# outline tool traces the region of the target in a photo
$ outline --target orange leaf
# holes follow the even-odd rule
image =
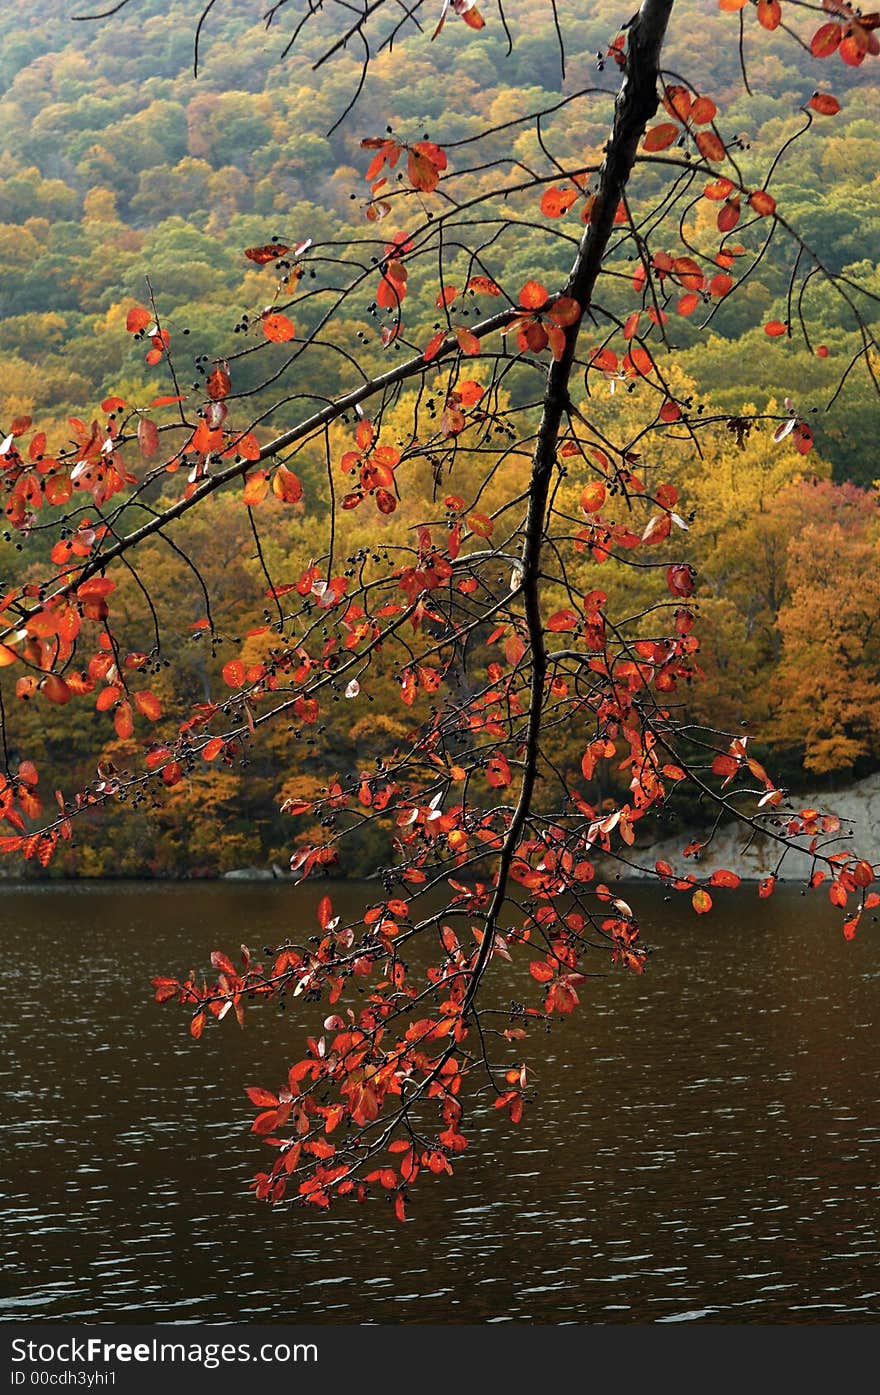
[[[585,513],[598,513],[605,503],[607,492],[605,484],[599,480],[589,482],[584,488],[581,495],[580,506]]]
[[[695,125],[703,125],[712,122],[717,114],[717,107],[711,99],[706,97],[697,97],[692,106],[690,113],[690,122]]]
[[[296,503],[302,498],[303,492],[302,485],[297,475],[281,464],[276,471],[272,479],[272,491],[283,503]]]
[[[460,348],[463,353],[470,356],[477,356],[481,351],[481,345],[479,340],[476,335],[465,329],[460,328],[456,330],[456,337]]]
[[[696,137],[696,143],[701,153],[705,159],[711,162],[720,162],[725,158],[726,152],[725,146],[717,135],[711,131],[700,131]]]
[[[207,395],[214,401],[219,401],[223,399],[229,394],[232,385],[230,375],[225,369],[217,367],[209,375],[206,384]]]
[[[505,756],[500,753],[496,753],[487,761],[486,776],[488,784],[494,788],[505,788],[511,783],[511,774],[509,764]]]
[[[232,440],[229,450],[224,452],[224,454],[234,453],[247,460],[256,461],[260,459],[261,449],[259,443],[252,433],[247,433]]]
[[[563,609],[552,614],[547,621],[546,627],[548,631],[556,633],[568,632],[578,628],[579,618],[575,612],[569,609]]]
[[[285,255],[291,249],[287,245],[275,243],[246,249],[244,255],[258,265],[262,266]]]
[[[129,333],[138,333],[144,330],[152,321],[152,314],[143,307],[137,306],[129,310],[126,319],[126,328]]]
[[[570,297],[562,297],[553,304],[548,313],[550,320],[559,327],[568,327],[574,324],[581,318],[582,310],[580,304],[574,299]]]
[[[561,218],[571,207],[578,197],[577,191],[573,189],[564,189],[556,185],[552,185],[544,191],[540,203],[541,212],[548,218]]]
[[[782,15],[779,0],[758,0],[757,9],[757,18],[762,27],[769,31],[775,30],[781,22]]]
[[[710,881],[710,885],[734,889],[740,885],[740,877],[735,873],[726,869],[718,869],[711,874]]]
[[[222,675],[224,680],[229,687],[239,687],[243,685],[245,679],[246,671],[245,664],[239,659],[229,661],[223,666]]]
[[[159,437],[157,427],[152,420],[143,417],[139,420],[137,430],[138,444],[142,455],[148,458],[154,455],[159,447]]]
[[[486,294],[495,297],[501,296],[501,290],[494,280],[485,276],[479,275],[470,278],[465,289],[476,294]]]
[[[295,337],[295,327],[287,316],[279,312],[274,312],[265,316],[262,321],[264,335],[270,341],[278,343],[290,341]]]
[[[676,123],[666,122],[653,127],[646,132],[643,143],[643,148],[646,152],[655,153],[668,148],[678,139],[681,133],[681,129]]]
[[[151,691],[141,691],[134,694],[134,702],[140,712],[151,721],[157,721],[161,716],[162,710],[160,702]]]
[[[255,507],[266,497],[269,487],[269,482],[267,474],[261,470],[250,475],[246,482],[243,497],[244,504],[249,507]]]
[[[47,700],[57,705],[65,705],[73,695],[70,688],[63,678],[55,674],[49,674],[40,684],[41,691]]]
[[[114,717],[114,726],[119,740],[127,740],[133,734],[133,722],[131,706],[127,700],[118,705]]]
[[[823,58],[831,56],[841,43],[842,31],[840,25],[834,21],[821,25],[813,36],[810,45],[810,51],[814,57]]]
[[[433,335],[426,345],[423,351],[423,357],[425,362],[429,362],[434,359],[442,346],[447,336],[445,330],[442,330]]]
[[[523,286],[520,292],[519,304],[526,309],[540,309],[545,305],[549,297],[549,293],[541,283],[529,279]]]
[[[807,108],[823,115],[832,116],[838,114],[840,110],[840,105],[837,99],[831,94],[816,92],[806,104]]]

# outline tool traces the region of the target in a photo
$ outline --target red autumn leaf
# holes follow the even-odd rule
[[[549,617],[546,626],[547,630],[555,633],[570,632],[577,628],[580,622],[580,617],[573,611],[569,609],[564,609],[556,612]]]
[[[671,530],[671,523],[670,514],[665,513],[656,515],[650,519],[643,532],[641,540],[644,545],[649,546],[663,541],[668,537]]]
[[[693,894],[692,899],[692,904],[695,911],[699,914],[704,914],[709,912],[712,908],[713,903],[711,897],[707,891],[699,887]]]
[[[246,667],[242,660],[237,659],[228,661],[223,667],[222,674],[225,683],[231,687],[239,687],[244,684],[246,673]]]
[[[781,6],[778,0],[758,0],[757,9],[757,16],[759,24],[769,31],[775,30],[781,22],[782,16]]]
[[[552,306],[547,313],[550,320],[559,327],[568,327],[578,322],[582,314],[581,305],[571,297],[561,297]]]
[[[151,312],[140,306],[136,306],[128,311],[126,319],[126,328],[129,333],[138,333],[143,331],[147,326],[151,324],[153,318]]]
[[[139,448],[143,456],[148,458],[153,456],[159,448],[159,437],[158,430],[154,422],[150,418],[141,417],[138,423],[137,434]]]
[[[302,485],[297,475],[282,464],[275,472],[272,478],[272,491],[283,503],[296,503],[303,497]]]
[[[570,188],[562,188],[556,185],[552,185],[542,193],[540,204],[541,212],[547,217],[556,219],[563,216],[572,207],[578,196],[577,190]]]
[[[696,136],[696,144],[701,153],[707,161],[715,163],[723,161],[726,155],[725,145],[713,131],[700,131]]]
[[[741,879],[737,874],[726,869],[718,869],[710,875],[710,884],[714,886],[736,889],[740,884]]]
[[[599,512],[605,503],[607,495],[606,485],[600,480],[595,480],[587,484],[581,492],[580,508],[587,514]]]
[[[527,280],[521,289],[519,296],[519,303],[524,309],[539,310],[545,305],[549,297],[547,289],[540,283],[534,280]]]
[[[276,243],[271,243],[265,245],[253,247],[246,249],[244,255],[252,261],[261,266],[284,256],[290,251],[290,247],[284,244]]]
[[[773,338],[780,337],[786,335],[788,331],[786,324],[777,320],[771,320],[765,324],[764,331],[767,336]]]
[[[481,351],[481,345],[478,337],[466,329],[460,328],[455,331],[457,340],[462,353],[471,356],[477,356]]]
[[[224,454],[235,454],[244,459],[252,461],[259,461],[261,454],[261,447],[255,436],[251,433],[247,433],[241,436],[234,437],[228,449]]]
[[[432,361],[436,356],[447,337],[447,333],[444,329],[433,335],[423,350],[423,357],[426,363]]]
[[[151,721],[158,721],[162,713],[161,703],[151,691],[141,691],[134,694],[134,703],[140,712]]]
[[[720,298],[728,294],[732,290],[734,283],[733,278],[725,273],[716,273],[709,282],[708,290],[710,294]]]
[[[445,152],[437,145],[429,141],[415,143],[408,154],[407,169],[412,186],[424,192],[432,192],[439,182],[441,172],[447,168],[447,158]]]
[[[257,1115],[252,1124],[251,1131],[258,1135],[263,1136],[273,1132],[278,1125],[278,1110],[274,1108],[265,1111]]]
[[[666,86],[664,93],[663,104],[664,109],[672,116],[676,117],[683,122],[687,121],[690,113],[693,99],[686,87],[678,84]]]
[[[535,961],[530,964],[529,971],[532,977],[539,983],[547,983],[554,977],[555,971],[552,966],[543,961]]]
[[[484,294],[496,297],[501,296],[501,289],[493,279],[489,277],[481,275],[477,275],[470,278],[467,283],[466,290],[478,294]]]
[[[752,209],[761,217],[774,215],[776,208],[776,199],[765,190],[756,190],[749,195],[749,203]]]
[[[806,104],[807,108],[823,115],[832,116],[838,114],[840,110],[840,102],[831,94],[815,92]]]
[[[488,784],[494,788],[503,788],[509,785],[511,780],[511,773],[509,764],[505,756],[501,753],[497,753],[488,760],[486,774]]]
[[[830,22],[824,24],[817,29],[810,42],[810,51],[814,57],[823,58],[831,56],[840,45],[842,34],[841,26],[835,22]]]
[[[725,202],[718,214],[716,222],[718,230],[723,233],[731,231],[739,222],[741,211],[739,199],[737,198]]]
[[[131,706],[128,701],[123,701],[117,706],[114,716],[114,726],[119,740],[127,740],[133,735],[133,719]]]
[[[867,36],[859,24],[853,24],[843,36],[838,49],[839,55],[844,63],[850,66],[858,66],[863,62],[868,50],[866,44]]]
[[[68,474],[51,475],[46,481],[44,488],[47,501],[54,506],[59,506],[69,501],[73,493],[73,486]]]
[[[50,674],[40,683],[40,689],[47,700],[57,705],[65,705],[73,695],[71,688],[63,678],[55,674]]]
[[[247,507],[257,507],[265,498],[269,489],[269,479],[267,474],[261,470],[250,474],[247,478],[243,494],[243,501]]]
[[[852,869],[851,873],[852,879],[857,887],[864,889],[871,884],[874,879],[874,872],[872,864],[864,860],[859,860]]]
[[[709,98],[701,96],[695,99],[691,108],[689,116],[690,123],[694,125],[703,125],[711,123],[717,115],[717,108],[715,103]]]
[[[681,134],[681,128],[675,123],[668,122],[659,124],[651,128],[646,132],[643,143],[643,148],[646,152],[655,153],[666,149],[676,141]]]
[[[277,1096],[271,1092],[259,1087],[246,1087],[246,1095],[257,1108],[277,1108],[280,1102]]]
[[[272,342],[279,343],[290,341],[295,337],[295,326],[287,316],[279,312],[273,312],[263,317],[262,322],[263,331],[266,338]]]
[[[214,401],[219,401],[225,399],[231,390],[231,378],[226,368],[216,367],[207,378],[206,389],[209,398]]]
[[[617,356],[612,349],[606,347],[594,352],[590,360],[590,365],[604,372],[613,372],[618,369],[619,361]]]
[[[666,574],[667,587],[673,596],[684,598],[692,596],[695,589],[695,580],[693,571],[689,566],[678,564],[668,568]]]

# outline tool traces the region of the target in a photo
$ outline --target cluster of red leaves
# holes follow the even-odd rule
[[[842,0],[822,0],[822,9],[838,18],[823,23],[813,33],[808,46],[813,58],[826,59],[837,53],[846,66],[856,67],[861,65],[867,57],[880,55],[880,44],[876,32],[880,24],[880,13],[865,13]],[[791,0],[756,0],[756,19],[764,29],[772,32],[784,24],[784,7],[792,17],[798,16],[799,10]],[[745,9],[750,0],[718,0],[719,10],[735,13]]]
[[[357,474],[357,487],[345,495],[341,502],[344,509],[350,510],[356,508],[367,496],[373,496],[379,513],[390,514],[396,510],[398,498],[395,475],[395,470],[401,459],[400,452],[394,447],[377,444],[377,433],[372,423],[366,418],[358,422],[355,434],[356,449],[345,452],[340,462],[340,467],[344,474]]]
[[[546,287],[534,280],[529,280],[522,287],[519,294],[518,304],[522,311],[507,326],[504,333],[515,333],[517,345],[520,351],[540,352],[549,346],[554,359],[558,361],[563,357],[566,341],[565,330],[578,323],[582,314],[582,307],[571,297],[563,296],[552,299]]]
[[[726,148],[715,130],[696,129],[711,126],[717,114],[717,107],[710,98],[693,95],[682,85],[670,85],[665,88],[663,106],[673,120],[655,125],[646,132],[643,142],[643,149],[648,153],[658,153],[690,135],[701,155],[709,162],[718,163],[725,158]]]

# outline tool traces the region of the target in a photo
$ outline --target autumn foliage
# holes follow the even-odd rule
[[[240,252],[260,287],[223,354],[193,356],[157,288],[128,309],[124,329],[141,351],[150,394],[112,393],[54,440],[26,415],[12,421],[1,447],[8,530],[39,547],[27,577],[3,595],[3,851],[49,868],[96,810],[213,800],[219,810],[267,748],[297,879],[343,871],[352,845],[371,856],[378,880],[358,920],[344,921],[324,895],[314,924],[266,952],[215,950],[211,972],[156,977],[156,997],[185,1007],[192,1037],[261,1003],[285,1001],[320,1022],[283,1080],[252,1085],[253,1131],[273,1152],[254,1184],[258,1198],[316,1205],[389,1192],[399,1221],[420,1176],[452,1174],[467,1146],[466,1104],[482,1094],[516,1126],[532,1097],[521,1042],[580,1003],[593,963],[640,974],[647,960],[636,913],[612,883],[638,866],[704,916],[740,879],[728,869],[701,876],[698,857],[725,816],[779,848],[803,847],[849,938],[879,899],[867,859],[827,847],[840,823],[820,809],[795,807],[746,734],[727,734],[698,694],[707,667],[728,706],[762,701],[762,620],[752,625],[753,662],[743,663],[739,621],[768,615],[787,646],[774,699],[824,770],[872,749],[877,695],[863,658],[874,650],[876,559],[876,504],[822,481],[808,414],[793,396],[760,413],[699,406],[673,352],[681,326],[706,327],[784,244],[791,269],[784,318],[760,314],[761,341],[801,340],[824,361],[807,308],[814,280],[848,323],[851,369],[872,365],[875,346],[862,300],[787,221],[775,176],[784,150],[756,169],[714,97],[663,68],[672,0],[647,0],[600,60],[617,89],[565,94],[563,109],[599,103],[609,125],[601,151],[582,153],[534,111],[448,142],[391,130],[361,138],[364,232],[359,241],[266,234]],[[46,795],[37,764],[12,733],[17,708],[95,714],[97,775]],[[749,6],[761,35],[791,24],[816,58],[853,68],[877,53],[874,20],[835,2],[815,33],[809,7]],[[651,857],[642,830],[689,793],[711,811],[686,875]],[[183,634],[168,635],[161,595],[184,574],[197,599],[185,642],[200,647],[199,691],[181,682]],[[801,135],[839,110],[831,92],[803,93]],[[512,1002],[494,987],[509,960],[527,965],[530,998]],[[530,159],[491,156],[497,136],[515,126],[530,136]],[[521,266],[515,239],[521,223],[542,229],[537,263]],[[448,9],[476,32],[489,23],[475,6],[452,0],[433,31],[438,44]],[[733,483],[706,482],[704,440]],[[364,316],[372,322],[378,358],[359,352]],[[765,551],[767,588],[756,587],[751,549]],[[236,583],[247,584],[255,611],[245,623]],[[350,380],[342,392],[323,390],[341,363]],[[251,568],[232,577],[245,535]]]

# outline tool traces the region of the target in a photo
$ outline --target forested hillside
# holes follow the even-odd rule
[[[498,178],[492,161],[542,159],[533,130],[505,124],[553,102],[561,55],[543,0],[522,0],[510,18],[514,54],[494,12],[480,34],[449,24],[440,43],[413,32],[376,57],[355,110],[345,115],[361,69],[347,52],[314,72],[307,48],[281,56],[294,24],[283,10],[268,34],[260,20],[264,5],[241,2],[210,15],[202,38],[198,79],[192,75],[195,6],[143,0],[112,21],[72,23],[72,0],[33,0],[26,13],[6,6],[0,14],[0,411],[4,426],[29,415],[64,438],[70,417],[89,421],[110,396],[144,407],[170,389],[162,367],[145,364],[144,347],[124,331],[128,310],[153,295],[178,344],[178,362],[200,392],[205,375],[273,292],[272,273],[244,257],[245,248],[313,239],[345,245],[363,225],[368,157],[359,142],[388,128],[454,149],[487,124],[505,127],[481,149],[484,189]],[[738,416],[747,405],[774,411],[790,396],[814,428],[815,448],[801,455],[793,435],[775,444],[771,430],[720,430],[696,457],[685,439],[670,438],[669,449],[701,586],[702,682],[684,697],[696,715],[723,725],[747,721],[758,743],[775,717],[773,761],[790,782],[865,774],[880,761],[880,520],[877,491],[880,414],[867,363],[845,359],[843,310],[818,277],[801,306],[822,339],[775,337],[756,327],[790,318],[788,266],[768,255],[732,302],[711,308],[711,336],[700,341],[688,319],[675,320],[676,382],[689,382],[695,407]],[[317,454],[302,461],[303,500],[283,509],[271,495],[258,503],[266,556],[259,558],[239,497],[220,493],[187,529],[186,550],[208,582],[224,647],[208,652],[200,580],[164,538],[148,545],[138,565],[160,615],[133,609],[129,618],[160,700],[179,707],[228,694],[221,670],[244,634],[259,665],[264,641],[253,612],[268,605],[266,575],[294,582],[321,548],[328,497],[327,462]],[[202,872],[290,857],[293,827],[278,809],[296,774],[299,798],[312,778],[312,737],[306,726],[265,737],[246,766],[207,767],[134,816],[120,805],[99,815],[114,836],[71,846],[57,870],[82,874]],[[771,187],[784,214],[826,266],[880,292],[880,180],[875,169],[879,90],[859,73],[849,76],[839,115],[811,119],[809,133],[786,148]],[[704,72],[729,128],[741,133],[741,164],[748,175],[806,125],[802,106],[820,79],[810,55],[770,36],[743,51],[751,97],[715,0],[688,0],[690,23],[678,23],[667,61],[699,82]],[[406,734],[411,706],[430,702],[430,688],[405,693],[391,670],[371,693],[376,712],[354,718],[343,699],[322,738],[341,772],[349,776]],[[72,771],[83,782],[88,712],[57,709],[31,690],[28,747],[61,785]],[[625,17],[611,0],[597,0],[581,22],[579,6],[562,7],[567,92],[610,84],[597,59]],[[298,382],[297,392],[331,397],[349,385],[348,343],[369,368],[397,350],[382,345],[380,312],[367,294],[317,382]],[[608,132],[603,113],[585,103],[544,124],[546,146],[597,157]],[[559,242],[544,239],[539,211],[518,229],[508,268],[511,285],[565,266]],[[8,536],[0,557],[3,587],[39,571],[39,530],[24,545]],[[350,556],[382,545],[375,518],[351,514],[339,540]],[[245,358],[235,383],[283,427],[284,411]],[[604,411],[638,422],[638,402],[609,375]],[[400,508],[415,521],[428,511],[438,483],[428,472]],[[583,590],[606,583],[601,557],[584,550]],[[459,491],[487,470],[484,453],[457,463]],[[173,671],[155,651],[156,619],[177,644]],[[125,766],[131,738],[110,733],[106,758]],[[334,460],[352,443],[336,426],[329,439]],[[412,296],[426,322],[434,304],[415,288]],[[365,834],[360,869],[376,861]],[[626,581],[636,611],[640,582]],[[574,510],[581,487],[570,480]]]

